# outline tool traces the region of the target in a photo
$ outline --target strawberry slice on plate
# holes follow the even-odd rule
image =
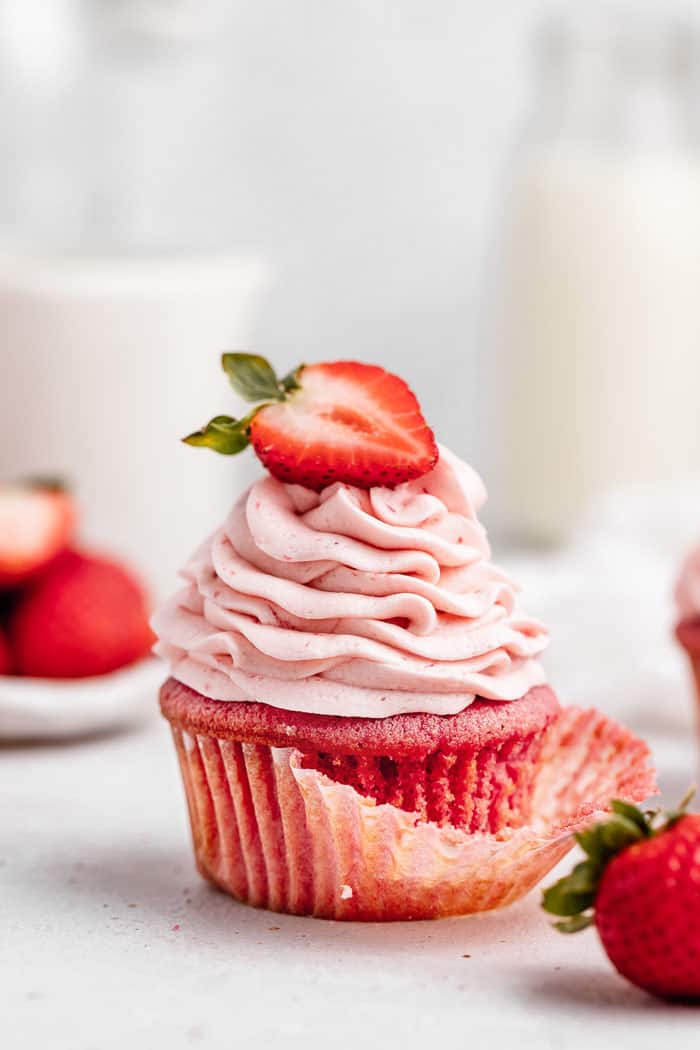
[[[34,485],[0,485],[0,588],[14,587],[37,575],[66,547],[73,533],[76,517],[75,507],[71,496],[63,489],[51,484],[38,483]]]
[[[222,364],[234,389],[248,401],[265,401],[240,421],[227,416],[216,416],[207,426],[183,439],[191,445],[208,447],[225,454],[235,454],[251,444],[262,463],[276,478],[318,491],[338,481],[366,489],[376,486],[393,487],[427,473],[437,463],[438,451],[435,439],[423,416],[417,398],[403,380],[378,366],[352,361],[303,365],[280,380],[264,358],[243,354],[223,354]]]

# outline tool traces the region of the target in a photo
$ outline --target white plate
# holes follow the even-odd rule
[[[156,707],[158,688],[166,676],[166,670],[160,660],[149,658],[129,667],[104,675],[80,679],[49,679],[0,676],[0,740],[54,740],[99,733],[132,725],[146,718]]]

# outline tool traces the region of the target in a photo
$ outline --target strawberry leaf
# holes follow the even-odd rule
[[[562,878],[543,892],[542,907],[551,914],[568,917],[578,915],[592,906],[597,888],[599,872],[596,865],[590,860],[579,863],[573,870],[571,874]]]
[[[575,933],[587,928],[594,922],[594,917],[592,912],[589,911],[554,923],[554,926],[559,932],[567,934]]]
[[[595,888],[598,876],[596,866],[592,861],[589,860],[578,863],[568,877],[569,887],[577,892],[585,893],[591,891]]]
[[[303,364],[291,371],[280,381],[283,388],[286,393],[296,390],[301,389],[300,377],[304,366]]]
[[[275,400],[283,400],[285,394],[275,372],[267,360],[261,356],[241,353],[224,353],[222,357],[222,366],[234,390],[245,400],[252,402]]]
[[[616,799],[611,801],[611,807],[612,811],[638,827],[644,837],[650,837],[652,830],[650,822],[645,813],[635,806],[622,800]]]
[[[594,894],[593,890],[586,892],[578,892],[570,888],[568,884],[568,877],[564,877],[552,886],[545,890],[543,894],[542,907],[551,914],[568,917],[577,915],[591,907],[594,902]]]
[[[591,862],[600,873],[609,859],[626,847],[649,835],[646,830],[642,831],[638,823],[631,820],[619,813],[615,813],[607,822],[597,824],[575,835],[576,840],[581,846]]]
[[[600,840],[607,857],[612,857],[626,847],[633,844],[647,835],[639,829],[637,824],[620,815],[616,815],[613,819],[601,825]]]
[[[184,443],[197,447],[206,447],[224,455],[233,455],[245,449],[249,443],[249,431],[250,423],[257,410],[240,420],[224,415],[214,417],[206,426],[182,439]]]
[[[588,857],[594,862],[599,863],[601,859],[600,825],[595,825],[582,831],[575,833],[574,837]]]

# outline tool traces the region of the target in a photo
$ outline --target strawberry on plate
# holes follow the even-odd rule
[[[700,814],[685,813],[688,798],[676,813],[668,814],[659,824],[656,813],[644,812],[626,802],[614,801],[612,818],[575,836],[588,857],[568,875],[544,892],[543,907],[550,913],[566,917],[555,925],[561,932],[572,933],[594,923],[609,958],[620,973],[632,983],[661,998],[700,1002]]]
[[[236,454],[251,444],[262,463],[276,478],[318,491],[338,481],[366,489],[376,486],[393,487],[427,473],[437,463],[438,451],[434,436],[423,417],[417,399],[405,381],[378,366],[351,361],[303,365],[280,380],[265,358],[246,354],[225,353],[221,362],[233,388],[247,401],[262,402],[240,421],[228,416],[215,416],[205,427],[183,439],[190,445],[207,447],[224,454]]]
[[[52,484],[39,482],[34,484],[0,486],[0,588],[15,587],[38,575],[69,543],[75,526],[76,514],[72,498],[65,490]]]
[[[104,674],[134,662],[148,653],[154,640],[148,621],[147,599],[141,583],[118,563],[101,556],[69,550],[61,554],[37,582],[19,600],[10,618],[9,634],[17,672],[24,675],[49,678],[76,678]]]
[[[12,657],[10,647],[7,639],[4,633],[0,629],[0,675],[7,675],[11,673],[12,669]]]

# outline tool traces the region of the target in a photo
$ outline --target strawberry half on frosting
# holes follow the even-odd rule
[[[266,359],[253,355],[231,353],[223,355],[222,364],[236,393],[250,402],[262,402],[240,421],[228,416],[215,416],[205,427],[183,439],[190,445],[207,447],[224,454],[236,454],[251,444],[262,463],[277,479],[318,491],[338,481],[367,489],[377,486],[393,487],[428,473],[439,458],[434,436],[423,417],[417,398],[403,380],[378,366],[351,361],[303,365],[279,380]]]

